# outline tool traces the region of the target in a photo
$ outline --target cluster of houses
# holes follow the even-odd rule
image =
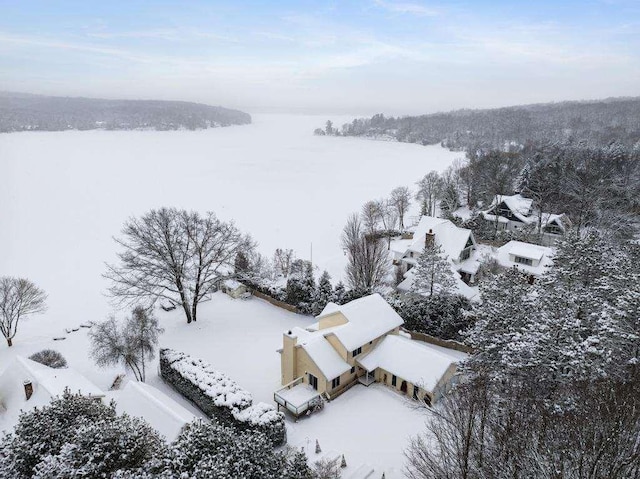
[[[278,350],[281,362],[281,387],[273,394],[276,403],[297,417],[314,409],[325,399],[333,399],[357,384],[366,386],[379,382],[408,397],[431,406],[440,400],[458,379],[456,373],[460,362],[464,361],[469,351],[461,345],[439,341],[424,335],[416,338],[402,329],[404,321],[378,293],[340,305],[329,303],[310,327],[293,327],[283,333],[282,348]],[[449,220],[423,215],[413,230],[392,242],[390,248],[392,261],[403,277],[397,288],[400,293],[410,293],[416,262],[427,244],[437,244],[447,258],[456,281],[457,292],[471,299],[476,298],[478,277],[481,265],[490,258],[504,268],[515,267],[530,275],[532,282],[552,261],[554,242],[565,233],[570,224],[565,215],[541,213],[532,209],[533,201],[518,195],[497,195],[480,217],[500,230],[516,231],[529,226],[540,232],[545,246],[513,240],[498,248],[478,243],[471,230],[458,227]],[[176,437],[183,426],[194,418],[193,414],[156,388],[142,383],[128,382],[122,390],[103,391],[71,368],[55,369],[19,356],[0,376],[0,407],[16,411],[44,405],[67,390],[108,403],[115,398],[118,411],[144,418],[170,440]],[[233,297],[242,297],[248,293],[241,283],[227,281],[222,289]]]
[[[384,384],[407,396],[430,405],[435,404],[457,379],[457,366],[466,356],[465,352],[429,342],[429,338],[414,339],[402,330],[403,320],[381,296],[374,294],[340,306],[329,303],[317,318],[317,322],[306,328],[294,328],[283,333],[283,346],[279,351],[281,358],[281,382],[283,387],[273,395],[277,403],[297,416],[311,409],[321,396],[331,400],[356,384],[370,385],[375,382]],[[533,200],[518,195],[496,195],[488,209],[480,213],[480,218],[502,231],[520,231],[527,226],[539,234],[541,245],[512,240],[500,247],[479,244],[470,229],[461,228],[446,219],[423,215],[413,229],[390,243],[392,262],[404,279],[396,287],[400,293],[410,293],[418,259],[428,244],[437,244],[447,259],[456,282],[456,292],[472,300],[477,299],[477,284],[482,263],[493,260],[502,268],[517,268],[527,274],[532,282],[552,263],[553,245],[571,226],[565,214],[552,214],[533,210]]]
[[[479,279],[479,272],[482,264],[494,260],[500,267],[507,268],[515,267],[528,274],[532,282],[552,263],[553,245],[564,235],[571,224],[565,214],[554,214],[537,211],[532,208],[533,200],[517,195],[496,195],[488,209],[480,213],[479,218],[497,228],[498,231],[521,231],[527,227],[533,232],[539,232],[538,239],[542,245],[513,240],[498,248],[478,243],[471,230],[459,227],[447,219],[428,216],[422,216],[413,230],[404,234],[402,238],[392,241],[390,249],[393,263],[404,279],[396,286],[400,293],[410,293],[413,282],[415,266],[427,243],[435,243],[449,261],[456,284],[456,292],[472,300],[478,299],[476,285]]]

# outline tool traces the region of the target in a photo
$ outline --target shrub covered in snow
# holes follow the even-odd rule
[[[173,443],[167,445],[153,429],[141,419],[116,414],[113,405],[108,406],[96,400],[66,393],[63,397],[52,400],[51,404],[22,415],[13,433],[0,439],[0,478],[21,479],[31,478],[42,479],[102,478],[121,479],[193,479],[206,478],[229,479],[243,478],[278,479],[313,479],[305,454],[291,450],[278,451],[273,448],[273,442],[267,435],[255,430],[242,430],[200,420],[187,424]],[[260,424],[262,415],[256,411],[269,412],[258,404],[251,419]]]
[[[52,368],[67,368],[67,362],[65,358],[57,351],[49,349],[45,349],[33,354],[28,358],[34,361]]]
[[[53,399],[49,405],[22,413],[13,433],[0,440],[0,476],[15,479],[36,477],[41,478],[107,477],[118,469],[137,469],[163,448],[162,441],[156,431],[139,419],[116,415],[114,407],[105,405],[99,401],[66,392],[62,397]]]
[[[260,402],[241,411],[234,412],[234,417],[236,420],[236,427],[242,430],[257,431],[261,432],[270,439],[273,444],[284,444],[286,436],[286,431],[283,414],[275,410],[273,406]]]
[[[171,445],[164,471],[169,470],[177,477],[202,478],[250,478],[279,479],[284,477],[283,472],[288,463],[285,454],[274,451],[272,443],[266,436],[258,432],[239,432],[235,429],[216,424],[196,421],[186,426],[175,442]]]
[[[179,392],[194,403],[211,418],[215,418],[221,424],[241,430],[261,431],[276,445],[284,444],[286,437],[286,432],[284,424],[284,415],[276,411],[272,406],[262,403],[254,406],[251,394],[237,385],[234,381],[224,374],[214,369],[211,365],[204,361],[170,349],[161,349],[160,354],[160,369],[162,377]]]
[[[462,334],[473,326],[473,315],[469,314],[471,309],[471,304],[466,298],[460,295],[435,295],[428,297],[414,295],[400,297],[394,297],[386,299],[406,323],[404,327],[412,331],[425,333],[442,339],[459,341],[463,339]]]

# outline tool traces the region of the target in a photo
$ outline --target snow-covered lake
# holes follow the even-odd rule
[[[461,155],[442,148],[351,138],[319,137],[312,135],[313,129],[324,124],[324,117],[284,115],[255,115],[253,125],[196,131],[161,132],[149,131],[115,132],[103,131],[35,132],[0,135],[0,274],[28,277],[49,293],[47,322],[78,322],[103,319],[111,308],[103,294],[106,284],[102,277],[105,262],[114,261],[116,248],[111,236],[118,235],[125,219],[163,205],[203,211],[211,210],[224,220],[232,219],[259,242],[261,253],[271,255],[276,247],[293,248],[299,257],[310,258],[313,243],[313,262],[320,270],[327,269],[336,280],[342,276],[345,263],[339,237],[347,216],[369,199],[387,196],[393,187],[412,184],[430,170],[443,170]]]

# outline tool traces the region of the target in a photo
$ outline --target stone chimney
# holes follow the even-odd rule
[[[435,235],[432,230],[433,229],[429,229],[429,231],[425,236],[425,248],[429,248],[434,246],[435,239]]]
[[[31,380],[26,380],[23,382],[24,386],[24,390],[26,398],[26,400],[29,400],[33,393],[33,385]]]

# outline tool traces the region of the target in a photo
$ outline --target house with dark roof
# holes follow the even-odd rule
[[[564,214],[556,214],[544,212],[534,208],[534,201],[519,194],[513,195],[495,195],[488,209],[481,213],[481,217],[486,221],[495,225],[497,231],[519,231],[529,227],[536,232],[541,231],[544,244],[553,245],[567,230],[571,225],[569,218]]]

